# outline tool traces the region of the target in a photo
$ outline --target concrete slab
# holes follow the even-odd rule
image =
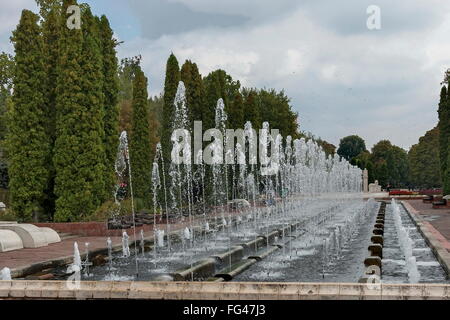
[[[48,245],[45,235],[39,228],[33,225],[29,224],[4,224],[0,225],[0,229],[5,230],[9,230],[13,231],[18,234],[18,235],[22,240],[24,248],[36,248]]]
[[[22,240],[19,236],[18,234],[13,231],[9,230],[0,230],[0,252],[4,252],[16,250],[21,249],[23,248],[23,244]]]
[[[56,243],[61,242],[61,240],[59,234],[54,230],[50,228],[46,227],[41,227],[39,228],[44,234],[48,244]]]

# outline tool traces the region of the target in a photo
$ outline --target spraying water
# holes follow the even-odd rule
[[[9,281],[12,280],[11,273],[10,269],[6,267],[4,268],[0,271],[1,280],[5,281]]]

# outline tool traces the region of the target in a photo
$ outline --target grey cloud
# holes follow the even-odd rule
[[[209,14],[221,13],[231,15],[244,12],[251,20],[236,27],[218,29],[203,27],[184,33],[178,33],[156,39],[136,39],[120,49],[122,55],[143,54],[145,70],[150,76],[150,91],[154,94],[162,91],[165,61],[172,50],[182,64],[185,58],[197,62],[202,73],[207,74],[212,68],[223,67],[234,77],[243,80],[246,86],[282,89],[292,98],[292,106],[299,112],[302,130],[310,131],[335,144],[344,136],[356,133],[365,138],[368,148],[384,137],[407,149],[437,123],[436,107],[439,94],[439,83],[446,64],[450,64],[450,60],[445,58],[450,52],[450,48],[444,40],[448,33],[443,16],[436,8],[449,8],[449,2],[432,0],[426,9],[422,0],[407,1],[408,7],[398,2],[377,1],[382,11],[382,27],[387,29],[384,34],[365,30],[367,16],[365,12],[367,1],[361,0],[362,5],[342,8],[342,3],[350,4],[356,1],[304,1],[295,3],[287,0],[289,10],[278,9],[265,0],[260,0],[269,6],[253,11],[246,9],[247,2],[230,1],[227,6],[221,1],[190,0],[189,10]],[[161,29],[171,28],[170,22],[163,22]],[[288,52],[296,52],[290,62]],[[177,0],[179,5],[189,0]],[[322,72],[330,66],[331,72]]]
[[[200,12],[192,9],[183,3],[172,2],[165,0],[152,0],[148,1],[140,0],[130,0],[129,5],[141,23],[142,33],[143,37],[150,39],[156,39],[164,35],[170,35],[208,27],[225,27],[236,26],[244,23],[249,19],[242,15]]]
[[[301,2],[301,8],[317,21],[328,28],[336,32],[344,35],[349,34],[366,33],[370,33],[377,36],[406,31],[413,31],[431,27],[440,22],[446,12],[445,7],[449,8],[447,3],[443,7],[441,2],[435,0],[425,1],[403,1],[381,0],[350,0],[338,1],[316,0],[305,0]],[[366,22],[368,17],[366,10],[370,5],[377,5],[381,11],[381,29],[376,31],[369,31],[366,26]]]

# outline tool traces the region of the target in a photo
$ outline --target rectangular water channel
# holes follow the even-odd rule
[[[168,281],[177,280],[210,281],[217,280],[277,282],[357,282],[365,273],[364,260],[368,255],[368,249],[373,228],[380,203],[373,200],[365,201],[361,199],[342,199],[337,201],[303,201],[302,206],[292,206],[288,212],[296,212],[290,215],[285,212],[264,212],[267,208],[260,209],[259,212],[244,215],[219,231],[196,234],[194,244],[186,240],[174,242],[169,253],[166,246],[159,249],[142,252],[138,246],[137,260],[139,273],[136,277],[134,246],[130,246],[131,252],[130,257],[123,257],[121,252],[113,254],[112,263],[89,268],[89,274],[82,272],[81,280],[110,281]],[[411,282],[403,253],[399,244],[398,233],[393,217],[392,205],[388,204],[386,208],[386,215],[381,279],[383,283],[406,283]],[[402,224],[414,241],[413,255],[416,259],[420,283],[449,283],[446,274],[403,207],[399,205]],[[61,279],[66,278],[65,272],[66,266],[58,270]]]

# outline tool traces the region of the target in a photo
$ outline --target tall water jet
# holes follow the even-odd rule
[[[112,254],[112,242],[110,237],[108,237],[107,240],[108,257],[108,262],[109,272],[111,272],[112,268],[113,259]]]
[[[140,233],[140,244],[142,256],[145,257],[145,243],[144,230],[141,230]]]
[[[180,164],[178,160],[175,166],[177,180],[172,180],[172,186],[177,184],[178,190],[179,212],[180,212],[182,220],[184,220],[184,215],[183,208],[185,203],[187,203],[189,224],[191,229],[193,228],[192,208],[193,204],[192,177],[192,158],[190,142],[190,137],[188,113],[186,98],[186,90],[183,82],[180,80],[174,100],[175,114],[173,124],[174,131],[171,138],[173,148],[171,153],[172,159],[182,159]],[[194,237],[191,237],[191,242],[194,243]]]
[[[163,157],[161,143],[157,143],[155,159],[153,167],[152,181],[154,181],[153,188],[153,202],[155,207],[157,202],[158,204],[157,197],[157,193],[156,191],[162,187],[163,188],[164,202],[164,206],[166,217],[166,229],[168,246],[168,250],[170,253],[171,249],[170,232],[171,232],[170,227],[169,212],[167,195],[166,176],[164,159]],[[161,160],[161,171],[159,174],[159,166],[158,164]],[[162,186],[161,183],[160,175],[162,175]],[[156,214],[156,209],[154,209],[154,214]],[[158,173],[158,177],[154,176]]]
[[[122,254],[124,258],[126,258],[130,256],[129,241],[129,237],[126,231],[124,231],[122,235]]]
[[[157,250],[159,246],[158,240],[158,236],[162,230],[158,228],[156,219],[157,213],[157,209],[159,204],[157,199],[158,193],[159,190],[161,186],[159,168],[157,160],[158,156],[158,153],[157,153],[155,161],[153,164],[152,171],[152,177],[153,199],[153,229],[154,243],[153,252],[155,263],[156,266]],[[169,251],[170,253],[170,248]]]
[[[12,280],[11,273],[10,269],[8,267],[4,267],[0,272],[0,280],[7,281],[8,281]]]
[[[130,191],[131,207],[133,223],[134,244],[135,254],[135,269],[137,277],[139,273],[138,262],[137,238],[136,231],[136,224],[133,187],[132,182],[132,173],[129,152],[127,133],[128,132],[124,131],[120,134],[118,150],[115,166],[115,170],[119,181],[124,181],[126,172],[128,168],[128,178]],[[129,248],[127,247],[128,257],[129,255]],[[128,236],[125,231],[126,236],[128,242]],[[116,202],[117,204],[117,198],[115,194]],[[120,207],[120,201],[119,204]]]
[[[80,272],[82,268],[82,263],[80,254],[77,241],[76,243],[75,241],[74,244],[73,263],[70,265],[69,266],[67,270],[67,273]]]
[[[413,241],[409,235],[409,233],[406,229],[402,224],[402,220],[400,214],[400,209],[394,198],[391,201],[391,205],[394,218],[394,223],[396,228],[400,246],[404,255],[405,261],[405,267],[408,274],[408,279],[410,283],[418,283],[420,279],[420,274],[417,267],[416,259],[413,255]]]
[[[90,276],[89,269],[92,264],[89,260],[89,242],[86,242],[85,245],[85,259],[83,263],[82,261],[82,264],[85,268],[85,272],[86,276]]]

